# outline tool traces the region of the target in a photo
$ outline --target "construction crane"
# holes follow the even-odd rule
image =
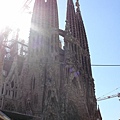
[[[119,97],[120,97],[120,93],[116,94],[110,96],[102,97],[97,98],[97,101],[100,101],[105,100],[110,98]]]
[[[30,15],[32,13],[29,11],[30,7],[30,5],[33,0],[26,0],[21,10],[22,12],[22,13],[26,11],[27,10]]]

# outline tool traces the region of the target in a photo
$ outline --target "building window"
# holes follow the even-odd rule
[[[50,91],[49,89],[47,98],[49,101],[49,99],[51,95],[51,90]]]
[[[17,90],[15,93],[15,99],[17,96]]]
[[[9,91],[9,97],[10,95],[10,89]]]
[[[74,51],[74,44],[72,44],[72,51]]]
[[[34,104],[37,105],[38,103],[38,94],[35,94],[34,97]]]
[[[12,81],[11,84],[11,88],[15,87],[14,86],[14,81]]]
[[[2,89],[2,93],[3,95],[4,88],[3,86]]]
[[[32,88],[34,91],[35,87],[35,77],[32,77]]]
[[[66,68],[66,77],[68,77],[69,73],[69,68]]]
[[[77,46],[75,44],[75,51],[77,54]]]
[[[76,77],[75,76],[72,81],[73,84],[76,88],[78,84],[77,81]]]
[[[14,98],[14,92],[13,90],[12,98]]]
[[[33,83],[33,89],[35,89],[35,78],[34,76]]]
[[[36,50],[36,53],[38,56],[39,52],[38,47]]]
[[[82,55],[82,66],[84,70],[84,57]]]
[[[57,56],[55,56],[55,60],[57,61]]]
[[[87,57],[85,57],[85,65],[86,73],[89,74],[88,71],[88,66],[87,61]]]
[[[51,46],[51,52],[53,52],[53,46]]]
[[[8,91],[9,90],[6,90],[6,94],[4,95],[7,95]]]

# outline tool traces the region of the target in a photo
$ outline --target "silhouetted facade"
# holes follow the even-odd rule
[[[80,11],[79,4],[78,0],[76,2],[76,11],[72,0],[67,0],[67,6],[66,21],[65,30],[59,30],[58,13],[57,0],[35,0],[31,22],[31,25],[29,39],[28,51],[27,55],[25,54],[15,55],[12,60],[11,64],[6,76],[4,76],[4,81],[0,84],[2,84],[1,95],[2,96],[1,103],[1,107],[6,110],[15,111],[29,115],[38,116],[34,119],[46,120],[96,120],[97,105],[95,95],[94,84],[94,80],[92,76],[90,57],[87,39],[83,22]],[[64,39],[64,43],[60,43],[59,36],[62,36]],[[61,44],[64,45],[63,49],[61,48]],[[6,73],[7,66],[4,70]],[[23,51],[23,47],[21,47],[21,51]]]

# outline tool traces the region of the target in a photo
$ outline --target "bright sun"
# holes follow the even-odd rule
[[[12,29],[16,29],[18,28],[20,29],[20,33],[22,37],[22,38],[26,39],[30,26],[30,21],[31,15],[24,12],[22,12],[22,8],[25,2],[29,0],[0,0],[0,31],[6,26],[8,26],[12,28]]]

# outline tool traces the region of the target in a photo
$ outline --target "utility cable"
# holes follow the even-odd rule
[[[118,65],[116,64],[112,65],[112,64],[105,65],[107,64],[93,64],[90,66],[97,67],[120,67],[119,63]]]

